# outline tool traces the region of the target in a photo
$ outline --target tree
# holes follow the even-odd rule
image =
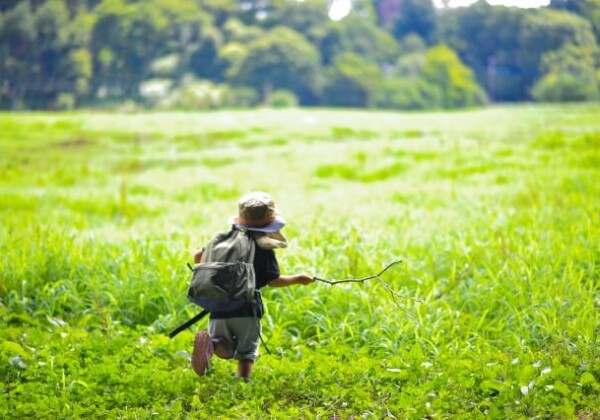
[[[439,105],[444,108],[449,108],[466,107],[481,104],[485,101],[485,96],[483,92],[476,82],[472,71],[461,62],[457,54],[447,46],[439,45],[428,50],[425,56],[422,78],[429,84],[436,87],[440,92],[441,101]]]
[[[579,15],[585,18],[591,23],[595,33],[597,41],[600,42],[600,0],[553,0],[549,3],[551,8],[566,10]]]
[[[532,97],[539,101],[557,102],[562,101],[584,101],[597,100],[599,96],[599,88],[596,74],[597,70],[597,65],[595,57],[599,52],[596,48],[568,45],[559,50],[550,52],[544,55],[542,62],[543,77],[536,83],[532,90]]]
[[[139,84],[150,75],[152,64],[156,59],[172,53],[177,53],[180,57],[180,67],[184,69],[188,67],[190,57],[199,46],[204,32],[210,25],[210,20],[195,3],[185,0],[149,0],[141,2],[132,2],[124,0],[104,0],[96,7],[97,20],[92,33],[92,51],[94,58],[95,90],[106,90],[109,96],[138,98]],[[184,71],[179,71],[179,76],[183,77]]]
[[[331,23],[327,34],[321,42],[320,47],[324,65],[328,65],[332,63],[336,56],[344,53],[351,52],[361,56],[370,61],[380,64],[393,63],[396,59],[398,55],[398,45],[392,36],[383,30],[378,28],[370,19],[362,17],[355,13],[352,13],[341,21]]]
[[[520,100],[526,96],[527,90],[517,60],[517,54],[519,50],[519,36],[526,12],[520,9],[497,6],[492,6],[485,2],[480,1],[469,7],[445,10],[441,17],[440,28],[441,37],[451,47],[457,51],[461,58],[474,72],[479,83],[484,86],[492,99],[497,101]]]
[[[568,12],[541,8],[529,10],[489,5],[481,1],[472,6],[455,10],[447,10],[443,13],[440,33],[474,71],[479,82],[485,86],[493,100],[522,100],[527,98],[529,90],[540,74],[539,69],[542,57],[546,52],[558,49],[567,44],[584,45],[593,45],[595,41],[591,29],[590,23],[578,16]]]
[[[232,81],[237,84],[252,86],[261,92],[263,101],[268,104],[270,100],[270,94],[275,89],[281,89],[288,90],[295,93],[302,104],[314,103],[319,89],[318,77],[320,66],[320,57],[315,47],[311,44],[300,34],[288,28],[279,27],[267,32],[264,36],[248,44],[246,53],[240,63],[231,76]]]
[[[312,44],[318,45],[326,34],[328,29],[329,21],[326,8],[323,1],[319,0],[305,0],[301,1],[284,2],[280,5],[265,19],[263,26],[267,28],[273,28],[279,26],[284,26],[294,30],[304,35]]]
[[[374,96],[381,76],[378,68],[376,64],[368,61],[356,54],[348,52],[340,55],[336,57],[332,65],[326,70],[326,81],[323,93],[323,103],[330,106],[359,107],[369,107],[373,105]]]
[[[398,40],[412,33],[416,34],[428,42],[433,42],[436,29],[436,21],[437,23],[435,8],[432,1],[428,0],[400,0],[399,11],[395,19],[392,24],[392,33]],[[383,3],[387,2],[395,0],[382,0]]]
[[[75,16],[70,13],[64,2],[59,0],[49,0],[42,3],[35,9],[25,0],[6,12],[3,20],[0,53],[4,58],[0,67],[4,87],[0,89],[0,103],[13,108],[26,107],[44,108],[57,106],[59,97],[69,97],[68,102],[73,105],[77,96],[86,95],[91,73],[91,58],[87,50],[90,19],[83,8]]]
[[[548,9],[544,9],[528,14],[519,34],[519,50],[517,54],[517,60],[522,72],[525,85],[530,87],[540,75],[540,67],[542,56],[549,51],[557,50],[568,44],[579,46],[595,46],[595,39],[589,22],[572,13]]]
[[[3,84],[0,100],[6,106],[17,108],[24,106],[23,100],[28,90],[28,81],[34,80],[34,71],[31,65],[35,60],[33,46],[36,38],[35,21],[34,16],[30,9],[28,2],[21,2],[4,14],[0,40],[2,59],[0,63],[0,73]]]
[[[377,90],[375,96],[375,106],[379,108],[412,110],[418,110],[436,108],[440,108],[442,100],[441,96],[441,92],[437,87],[430,84],[420,77],[412,79],[406,79],[398,77],[393,77],[383,81]]]

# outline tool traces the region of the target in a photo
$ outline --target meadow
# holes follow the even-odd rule
[[[600,418],[600,106],[523,106],[452,112],[404,113],[330,110],[268,110],[197,113],[3,113],[0,120],[0,418],[324,418]],[[251,190],[270,191],[289,224],[285,229],[290,245],[277,253],[283,274],[304,272],[328,279],[369,276],[398,258],[403,260],[376,280],[332,286],[323,283],[263,291],[267,309],[262,331],[272,354],[262,351],[249,385],[234,378],[234,363],[216,359],[207,377],[197,378],[188,364],[194,334],[206,321],[170,340],[167,332],[199,311],[186,300],[191,254],[217,233],[228,229],[240,195]],[[386,285],[402,297],[393,297]]]

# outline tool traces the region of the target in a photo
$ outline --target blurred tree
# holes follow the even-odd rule
[[[391,24],[391,30],[394,36],[398,39],[402,38],[412,33],[416,34],[428,42],[433,42],[435,36],[437,19],[435,8],[431,0],[380,0],[378,10],[385,9],[388,2],[395,2],[400,4],[394,6],[394,10],[399,9]],[[379,16],[382,23],[392,19],[390,16],[385,17]]]
[[[238,19],[232,18],[227,21],[223,26],[221,31],[224,37],[225,43],[232,42],[248,43],[262,36],[264,32],[262,28],[255,26],[248,26]]]
[[[516,55],[517,61],[522,73],[525,86],[531,86],[540,74],[540,67],[542,56],[550,51],[559,49],[568,44],[591,47],[595,45],[595,38],[591,28],[591,24],[586,20],[571,13],[547,9],[541,9],[527,14],[519,34],[519,48]]]
[[[96,7],[97,21],[92,34],[92,52],[95,59],[94,68],[95,90],[108,96],[137,98],[139,93],[139,84],[150,75],[153,62],[158,58],[173,53],[179,54],[179,61],[177,78],[181,79],[189,65],[189,61],[194,52],[201,46],[202,37],[210,24],[210,18],[201,11],[196,3],[185,0],[149,0],[141,2],[131,2],[124,0],[104,0]]]
[[[600,0],[553,0],[549,3],[551,8],[562,9],[578,14],[586,19],[591,23],[595,33],[597,41],[600,42]]]
[[[546,53],[542,60],[542,71],[544,75],[535,85],[532,90],[532,97],[539,101],[549,101],[553,102],[566,101],[584,101],[597,100],[599,96],[599,89],[597,77],[598,62],[598,48],[568,45],[559,50]]]
[[[395,61],[398,55],[398,45],[394,39],[386,32],[380,29],[368,19],[362,17],[355,13],[353,13],[341,21],[331,23],[327,34],[322,41],[320,47],[322,58],[324,65],[328,65],[332,63],[337,55],[350,52],[363,56],[366,60],[381,64],[392,63]]]
[[[380,72],[376,64],[368,61],[362,57],[356,54],[347,52],[336,57],[332,65],[326,71],[326,80],[323,92],[323,104],[331,106],[368,107],[373,105],[374,96],[377,86],[380,81]]]
[[[476,82],[472,71],[461,62],[457,54],[447,46],[441,45],[428,50],[425,56],[425,62],[423,63],[422,78],[429,84],[436,87],[441,92],[441,101],[438,106],[445,108],[450,108],[465,107],[482,104],[485,100],[485,95],[482,90]]]
[[[399,44],[400,50],[402,54],[409,54],[417,52],[422,52],[427,49],[427,45],[421,37],[413,33],[399,40]]]
[[[91,57],[87,50],[89,29],[91,21],[84,9],[72,17],[64,1],[57,0],[49,0],[40,4],[34,9],[29,1],[22,2],[6,12],[3,21],[0,45],[0,54],[3,58],[0,67],[3,83],[0,89],[0,103],[13,108],[28,107],[43,108],[55,106],[59,97],[71,99],[62,102],[75,103],[76,97],[86,94],[91,74]]]
[[[211,15],[214,23],[218,27],[222,27],[228,20],[239,16],[242,10],[242,6],[238,0],[195,0],[202,10],[204,10]]]
[[[215,28],[210,28],[204,31],[204,34],[191,54],[189,64],[190,70],[198,77],[211,80],[216,82],[224,80],[224,73],[226,66],[219,57],[219,51],[223,45],[223,38],[221,33]]]
[[[28,83],[35,79],[35,73],[31,64],[35,62],[35,57],[33,46],[36,38],[35,19],[28,2],[22,2],[5,12],[0,35],[0,49],[2,57],[0,64],[0,73],[2,84],[0,102],[4,107],[19,108],[24,106],[24,98],[28,90]]]
[[[528,10],[498,6],[492,6],[480,0],[471,7],[445,10],[441,17],[440,30],[441,36],[456,50],[469,66],[474,69],[477,79],[486,89],[492,99],[498,101],[511,101],[527,99],[532,83],[539,77],[540,59],[546,52],[557,49],[568,43],[579,45],[592,45],[594,41],[589,22],[569,12],[545,9],[545,8]]]
[[[284,26],[292,29],[304,35],[312,44],[318,45],[327,32],[327,28],[330,21],[328,15],[327,8],[322,0],[305,0],[303,1],[290,1],[284,2],[271,13],[264,21],[263,26],[269,28],[280,26]]]
[[[525,97],[527,92],[516,56],[519,49],[519,35],[526,12],[521,9],[493,6],[483,1],[479,1],[470,7],[444,10],[440,24],[440,30],[441,36],[451,47],[457,51],[466,64],[474,70],[478,82],[485,87],[491,98],[496,101],[519,100]]]
[[[270,95],[274,89],[284,89],[293,92],[299,99],[302,104],[315,103],[319,87],[318,77],[320,66],[319,54],[315,47],[306,40],[302,35],[291,29],[282,27],[278,27],[269,31],[262,37],[248,44],[246,53],[237,67],[233,69],[231,76],[233,82],[237,84],[252,86],[261,92],[263,103],[270,104]]]
[[[421,78],[407,79],[394,77],[383,81],[376,92],[374,103],[377,108],[411,110],[419,110],[424,109],[439,108],[442,101],[441,92],[437,87],[428,83]]]

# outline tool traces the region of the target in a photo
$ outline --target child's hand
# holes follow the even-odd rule
[[[296,284],[297,284],[307,285],[314,282],[314,277],[310,276],[306,274],[300,274],[296,276]]]

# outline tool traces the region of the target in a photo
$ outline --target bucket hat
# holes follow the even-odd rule
[[[285,226],[285,222],[275,205],[273,198],[270,194],[260,191],[256,191],[243,195],[238,202],[238,215],[233,218],[233,223],[236,228],[244,230],[267,233],[277,232]]]

